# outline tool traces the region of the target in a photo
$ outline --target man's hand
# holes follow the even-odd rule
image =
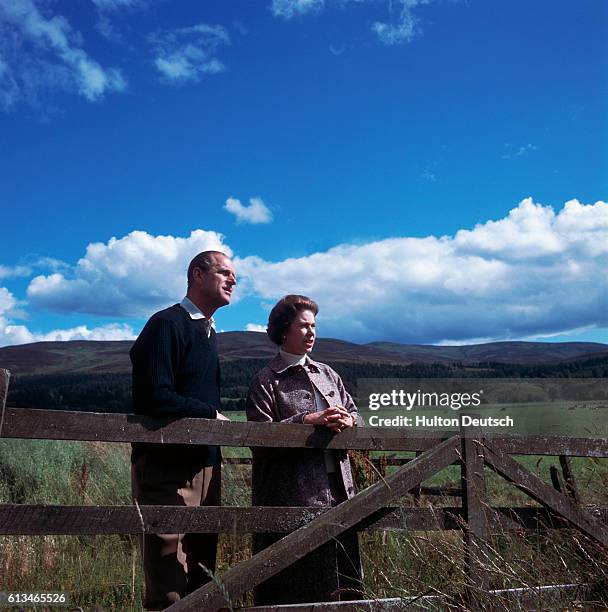
[[[337,433],[348,427],[352,427],[355,421],[352,415],[341,406],[333,406],[321,411],[307,414],[302,421],[306,424],[310,424],[318,426],[324,426]]]
[[[217,412],[217,414],[216,419],[219,420],[226,421],[230,421],[230,419],[219,412]]]

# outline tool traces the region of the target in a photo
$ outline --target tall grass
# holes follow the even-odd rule
[[[143,581],[138,547],[135,537],[117,536],[71,536],[3,537],[0,553],[0,590],[64,591],[69,593],[73,604],[85,609],[140,610],[143,591]],[[0,503],[81,504],[117,505],[130,504],[129,446],[120,444],[52,441],[0,440]],[[464,593],[468,583],[463,567],[462,534],[458,531],[398,532],[362,532],[360,539],[367,597],[387,597],[431,594],[456,595]],[[495,589],[573,582],[592,583],[595,587],[593,608],[608,607],[607,580],[608,554],[575,531],[563,530],[494,533],[489,542],[489,552],[482,560],[490,579],[490,586]],[[583,503],[608,506],[608,460],[579,459],[572,462]],[[222,504],[245,506],[250,504],[250,470],[248,466],[228,465],[223,468]],[[217,575],[251,555],[251,536],[221,534],[219,547]],[[533,501],[487,470],[489,502],[493,505],[531,505]],[[365,454],[355,453],[354,466],[359,486],[365,486],[375,482],[393,468],[373,467]],[[549,482],[549,466],[557,463],[557,458],[521,457],[527,467]],[[425,484],[459,484],[460,469],[451,465]],[[451,497],[423,498],[417,503],[429,505],[458,506],[461,500]],[[406,496],[395,503],[410,506],[414,504],[413,496]],[[477,595],[480,604],[490,606],[481,590]],[[504,601],[505,609],[518,609],[515,601]],[[243,450],[227,449],[225,455],[243,454]],[[538,609],[547,609],[539,595]],[[251,603],[247,594],[240,603]],[[563,610],[570,605],[564,600]]]
[[[142,579],[136,539],[128,536],[111,535],[107,536],[24,536],[4,537],[0,554],[0,591],[62,591],[69,594],[73,604],[89,610],[100,604],[103,609],[128,610],[141,609],[141,589]],[[129,446],[120,444],[26,440],[0,440],[0,503],[109,505],[130,504]]]

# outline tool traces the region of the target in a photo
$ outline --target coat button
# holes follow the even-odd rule
[[[335,393],[334,390],[331,390],[328,394],[329,397],[333,397]]]

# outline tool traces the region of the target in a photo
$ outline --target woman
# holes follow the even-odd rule
[[[313,361],[308,355],[312,351],[315,340],[315,317],[318,312],[317,304],[309,298],[299,295],[287,295],[276,304],[270,313],[267,332],[271,340],[280,347],[278,355],[253,378],[247,401],[247,420],[262,422],[301,423],[327,427],[336,434],[357,424],[357,409],[338,374],[327,365]],[[254,506],[334,506],[355,494],[347,452],[316,449],[289,449],[253,448],[252,501]],[[255,605],[302,603],[359,598],[361,572],[356,531],[351,531],[329,542],[261,585],[254,592]],[[254,554],[280,539],[280,534],[254,534]]]

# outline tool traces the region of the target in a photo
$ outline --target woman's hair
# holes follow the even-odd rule
[[[279,346],[282,344],[284,335],[297,316],[298,312],[306,310],[312,311],[315,316],[318,314],[318,305],[311,299],[302,295],[286,295],[278,301],[271,311],[268,320],[267,333],[272,342]]]

